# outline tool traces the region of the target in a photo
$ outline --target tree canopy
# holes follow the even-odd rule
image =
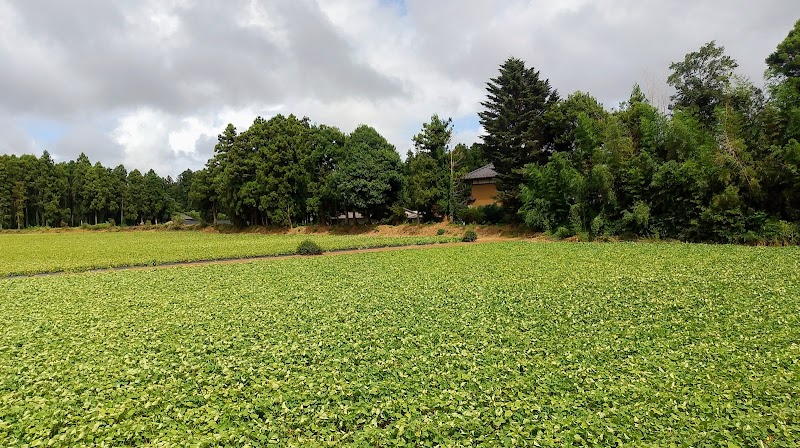
[[[112,222],[123,225],[164,222],[176,212],[193,210],[211,224],[223,213],[236,225],[289,226],[304,223],[331,223],[357,212],[370,222],[392,222],[406,218],[403,207],[419,211],[424,221],[461,220],[469,213],[470,185],[462,181],[466,173],[491,162],[498,174],[496,183],[504,209],[486,209],[487,221],[517,221],[537,230],[594,237],[625,235],[674,238],[691,241],[800,243],[800,20],[766,60],[768,66],[765,90],[735,72],[739,64],[713,40],[670,65],[668,84],[675,89],[669,112],[656,108],[636,83],[629,98],[613,110],[605,108],[590,93],[578,91],[562,99],[547,79],[521,59],[510,57],[499,66],[499,74],[487,81],[483,110],[477,115],[486,135],[472,146],[453,141],[453,120],[434,113],[411,139],[413,147],[403,163],[395,147],[374,128],[363,124],[350,133],[297,116],[258,117],[242,132],[229,123],[219,135],[213,155],[200,171],[185,170],[174,180],[154,172],[106,167],[82,154],[76,160],[55,162],[46,150],[42,155],[0,155],[0,229]]]
[[[540,78],[540,72],[526,66],[524,61],[511,57],[501,65],[499,75],[487,83],[487,100],[481,103],[486,110],[479,113],[480,122],[486,133],[483,137],[485,156],[492,162],[498,174],[497,185],[501,200],[507,210],[515,210],[519,208],[518,192],[522,179],[522,169],[526,164],[546,162],[552,149],[553,138],[547,131],[546,114],[558,101],[558,94],[550,85],[549,80]]]

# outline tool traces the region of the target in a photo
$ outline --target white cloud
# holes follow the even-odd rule
[[[115,142],[121,146],[124,152],[123,162],[130,169],[138,168],[142,171],[150,167],[158,172],[165,172],[169,168],[165,162],[165,150],[169,137],[170,129],[173,125],[170,117],[162,112],[149,109],[141,109],[120,119],[119,125],[112,133]]]
[[[482,0],[404,0],[402,7],[378,0],[233,0],[223,3],[188,0],[150,0],[136,3],[80,0],[80,5],[53,0],[0,0],[0,117],[5,117],[5,152],[35,149],[37,137],[10,125],[25,117],[58,122],[68,129],[55,145],[61,158],[74,158],[81,150],[106,164],[124,162],[128,168],[153,169],[164,175],[204,166],[218,135],[229,121],[243,132],[257,115],[293,114],[350,131],[363,122],[376,128],[403,153],[412,146],[411,138],[434,112],[461,123],[454,142],[472,143],[481,133],[474,119],[485,96],[485,84],[508,56],[520,57],[542,72],[564,96],[576,90],[589,91],[608,107],[616,107],[636,81],[663,106],[667,97],[664,82],[669,64],[714,38],[740,63],[740,72],[760,82],[765,58],[785,36],[800,14],[800,3],[795,0],[722,0],[696,1],[620,0],[615,2],[519,0],[489,2]]]

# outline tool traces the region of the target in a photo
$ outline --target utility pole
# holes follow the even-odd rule
[[[448,222],[452,222],[454,213],[454,190],[453,186],[454,180],[454,149],[449,150],[450,160],[450,172],[449,183],[448,206]]]

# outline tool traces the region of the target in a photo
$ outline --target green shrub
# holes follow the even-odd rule
[[[475,231],[471,229],[466,231],[462,239],[463,242],[473,242],[477,240],[477,234]]]
[[[747,245],[758,246],[766,245],[767,241],[765,237],[755,232],[755,231],[750,230],[745,232],[745,233],[741,235],[741,242]]]
[[[483,211],[479,208],[467,208],[461,212],[460,218],[464,221],[465,224],[470,224],[483,223],[484,219]]]
[[[762,229],[761,234],[768,244],[779,246],[797,244],[800,240],[800,233],[798,228],[795,224],[781,220],[768,219]]]
[[[555,237],[559,239],[564,239],[572,236],[572,233],[567,227],[561,226],[556,229],[556,230],[554,234]]]
[[[319,255],[323,253],[322,249],[316,242],[309,240],[303,240],[299,245],[295,253],[298,255]]]
[[[107,223],[102,223],[94,224],[94,225],[86,223],[82,223],[80,226],[81,229],[90,230],[105,230],[110,229],[112,226],[113,228],[112,224],[105,222]]]
[[[650,212],[651,214],[650,206],[642,201],[638,201],[634,205],[631,210],[626,210],[623,212],[622,221],[624,224],[626,229],[640,235],[644,235],[648,233],[651,219]]]
[[[444,235],[445,234],[445,230],[441,228],[437,230],[437,235],[440,236]]]
[[[491,205],[480,206],[478,209],[482,215],[482,223],[491,224],[499,224],[503,218],[503,212],[502,208],[495,204],[489,204]]]

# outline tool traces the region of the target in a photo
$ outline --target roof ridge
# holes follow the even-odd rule
[[[484,169],[488,168],[494,170],[494,166],[491,162],[474,170],[466,174],[465,177]]]
[[[497,173],[494,168],[494,164],[492,162],[481,167],[466,174],[463,178],[464,180],[485,179],[490,179],[496,177]]]

